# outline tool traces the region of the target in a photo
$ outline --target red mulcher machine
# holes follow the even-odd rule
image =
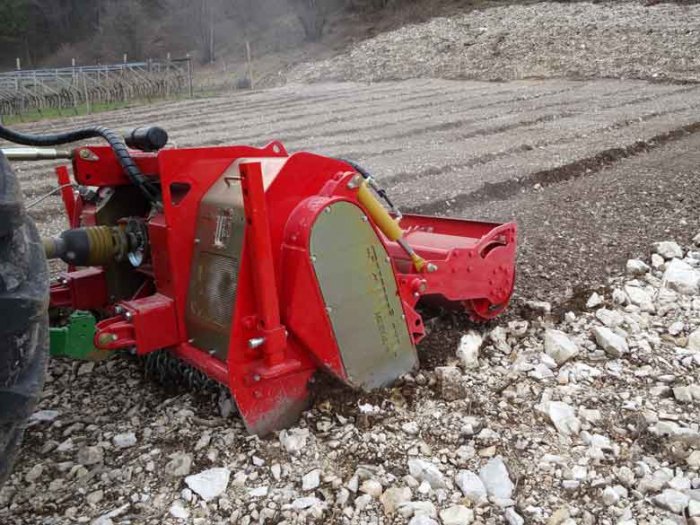
[[[47,258],[61,258],[69,267],[50,284],[50,313],[54,330],[64,330],[75,312],[90,312],[97,320],[90,342],[100,354],[128,348],[140,356],[164,350],[229,389],[249,432],[262,434],[293,424],[307,403],[309,381],[320,368],[355,388],[370,389],[385,386],[417,366],[416,346],[426,333],[417,305],[424,300],[461,309],[475,320],[490,320],[505,309],[513,291],[516,226],[399,213],[375,179],[353,162],[306,153],[289,154],[278,141],[261,148],[245,146],[185,148],[168,148],[166,132],[155,127],[137,129],[124,138],[100,127],[59,135],[25,135],[0,127],[0,137],[20,144],[45,147],[102,136],[108,146],[82,146],[66,151],[39,148],[5,149],[9,160],[67,158],[71,164],[55,169],[70,229],[44,242]]]

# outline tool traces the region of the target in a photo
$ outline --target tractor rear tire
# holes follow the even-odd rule
[[[42,243],[35,225],[24,209],[18,181],[4,155],[0,151],[0,488],[9,475],[20,446],[27,420],[33,412],[43,386],[48,358],[48,271]]]

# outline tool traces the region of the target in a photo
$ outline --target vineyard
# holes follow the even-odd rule
[[[94,105],[107,105],[137,99],[148,100],[172,96],[184,92],[192,95],[192,66],[190,58],[172,60],[136,62],[106,65],[67,67],[50,69],[22,70],[0,73],[0,116],[20,117],[28,112],[56,111],[59,115],[76,113],[78,107],[86,107],[87,111]]]

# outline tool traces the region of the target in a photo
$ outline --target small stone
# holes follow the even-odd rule
[[[629,350],[626,340],[606,327],[593,327],[593,334],[599,346],[610,356],[617,358],[628,352]]]
[[[700,468],[700,450],[694,450],[686,459],[686,463],[692,468]]]
[[[177,519],[186,520],[189,518],[190,514],[189,510],[186,508],[181,500],[175,500],[172,504],[169,509],[169,514],[173,517]]]
[[[112,438],[112,442],[116,448],[121,449],[128,448],[134,446],[137,442],[137,438],[133,432],[129,432],[127,433],[117,434]]]
[[[381,495],[380,500],[383,506],[385,514],[390,515],[394,514],[400,505],[406,502],[410,501],[412,495],[409,487],[393,487],[388,489]]]
[[[92,373],[95,367],[95,362],[91,361],[87,361],[89,362],[85,362],[80,365],[77,371],[77,375],[79,376],[88,375]]]
[[[524,525],[525,521],[515,510],[513,507],[508,507],[505,512],[504,517],[508,525]]]
[[[691,333],[688,337],[687,344],[687,349],[694,352],[700,352],[700,329],[697,329]]]
[[[660,270],[664,267],[665,263],[665,259],[660,255],[655,253],[651,255],[651,264],[652,268],[656,270]]]
[[[673,489],[666,489],[660,494],[652,498],[652,502],[659,507],[676,514],[682,514],[689,503],[690,499],[686,494]]]
[[[663,242],[658,242],[653,245],[653,249],[654,253],[661,255],[664,259],[669,260],[676,258],[683,258],[683,252],[680,246],[676,242],[670,241],[665,241]]]
[[[557,330],[550,329],[545,331],[544,342],[545,353],[553,359],[557,365],[561,365],[578,354],[579,350],[577,346],[564,332]]]
[[[33,483],[40,478],[44,470],[44,466],[41,464],[36,464],[29,470],[25,476],[25,480],[29,483]]]
[[[46,422],[50,422],[55,420],[60,414],[60,412],[56,410],[40,410],[35,412],[30,416],[29,421]]]
[[[496,498],[505,499],[510,499],[514,489],[514,485],[510,479],[507,467],[500,456],[496,456],[488,461],[479,471],[479,476],[487,491],[488,495]]]
[[[291,507],[296,510],[303,510],[311,508],[317,506],[322,506],[321,500],[316,497],[304,497],[295,499],[291,504]]]
[[[552,422],[559,432],[565,435],[574,435],[579,433],[580,429],[580,422],[576,416],[574,408],[564,402],[552,401],[547,404],[546,408],[546,412]]]
[[[550,302],[540,301],[526,301],[525,304],[526,307],[531,310],[535,313],[544,316],[550,315],[552,308]]]
[[[459,399],[464,399],[467,395],[467,390],[459,368],[452,366],[435,367],[435,372],[438,390],[440,396],[447,401],[453,401]]]
[[[680,403],[689,403],[693,401],[693,397],[691,389],[687,386],[681,386],[673,388],[673,393],[676,400]]]
[[[589,309],[593,309],[599,307],[597,306],[601,306],[604,302],[603,298],[598,294],[598,293],[594,292],[593,293],[589,298],[586,303],[586,307]]]
[[[626,285],[624,289],[632,304],[638,306],[643,312],[655,312],[655,308],[652,296],[645,290],[636,286]]]
[[[497,350],[502,353],[507,355],[511,353],[512,349],[507,340],[507,331],[501,326],[497,326],[488,335],[489,339]]]
[[[171,455],[171,459],[166,465],[164,470],[166,475],[173,478],[188,476],[191,472],[192,456],[188,454],[180,452],[178,452]]]
[[[624,319],[623,315],[618,312],[614,310],[610,310],[605,308],[601,308],[596,311],[595,315],[598,320],[606,326],[610,328],[614,328],[623,324],[624,323]]]
[[[418,423],[414,421],[410,421],[410,422],[403,423],[401,427],[403,432],[410,435],[416,435],[418,434],[420,429],[419,428]]]
[[[478,505],[487,500],[487,491],[481,479],[474,473],[468,470],[461,470],[455,477],[455,482],[466,498],[476,505]]]
[[[86,500],[88,504],[93,506],[98,504],[103,499],[104,495],[104,491],[102,490],[97,490],[87,495]]]
[[[307,491],[317,489],[320,485],[320,476],[321,472],[320,469],[315,469],[305,474],[302,478],[302,490]]]
[[[640,259],[631,259],[627,261],[626,270],[628,274],[636,277],[644,275],[650,271],[650,267]]]
[[[418,515],[411,518],[407,525],[438,525],[438,522],[431,518],[427,516],[422,515]]]
[[[473,369],[479,367],[479,353],[483,340],[482,336],[477,332],[472,330],[461,337],[458,349],[456,355],[461,362],[465,369]]]
[[[257,497],[263,497],[267,496],[269,491],[269,487],[267,486],[259,486],[261,487],[257,487],[250,489],[248,493],[250,497],[256,498]]]
[[[408,459],[409,474],[419,481],[425,481],[430,485],[432,489],[445,488],[445,483],[443,475],[437,467],[432,463],[426,460],[417,458]]]
[[[439,515],[443,525],[470,525],[474,520],[474,514],[472,510],[462,505],[455,505],[441,511],[440,511]]]
[[[620,498],[619,494],[612,487],[608,486],[604,490],[602,494],[602,499],[604,503],[608,506],[613,506],[619,502]]]
[[[102,448],[98,446],[86,446],[79,449],[77,456],[77,462],[84,466],[88,466],[103,462],[104,453]]]
[[[307,440],[309,436],[309,429],[294,428],[287,430],[282,430],[279,435],[279,439],[282,446],[287,452],[293,455],[297,454],[305,448]]]
[[[273,478],[278,481],[281,479],[281,465],[279,464],[273,464],[270,468]]]
[[[372,499],[372,497],[366,494],[364,494],[360,496],[356,498],[355,497],[354,505],[357,511],[361,511],[363,510],[368,506]]]
[[[212,468],[194,475],[187,476],[184,481],[190,489],[201,497],[207,502],[223,494],[227,488],[230,476],[230,470],[227,468]]]
[[[432,518],[437,517],[437,512],[433,503],[429,501],[410,501],[403,504],[399,507],[399,512],[405,517],[412,516],[424,516]]]
[[[359,488],[360,492],[362,492],[371,496],[374,498],[378,498],[381,496],[383,489],[381,484],[377,481],[372,479],[368,479],[361,484]]]
[[[700,294],[700,271],[695,269],[687,263],[678,259],[673,259],[667,266],[663,278],[664,282],[667,287],[681,294],[688,295],[693,295]]]
[[[696,246],[700,246],[700,232],[694,237],[693,238],[693,242]]]
[[[700,517],[700,500],[690,500],[689,502],[688,509],[688,513],[690,517]]]

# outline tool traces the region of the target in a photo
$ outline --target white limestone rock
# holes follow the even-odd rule
[[[230,469],[222,467],[218,467],[203,471],[197,474],[192,475],[185,477],[185,482],[190,489],[201,497],[207,502],[218,497],[224,493],[228,485],[230,474]]]
[[[657,506],[676,514],[682,514],[688,505],[690,500],[689,496],[679,491],[672,489],[665,489],[662,493],[657,495],[652,498],[652,502]]]
[[[576,412],[574,408],[564,402],[556,401],[551,401],[547,403],[546,412],[551,422],[560,433],[566,435],[575,435],[579,433],[581,428],[580,420],[576,416]]]
[[[545,331],[544,342],[545,353],[555,361],[557,365],[561,365],[578,354],[579,350],[577,345],[563,332],[559,330],[549,329]]]
[[[489,496],[501,499],[510,499],[513,493],[514,486],[511,480],[506,466],[501,456],[496,456],[488,461],[479,471],[479,477],[484,485]]]
[[[487,491],[481,479],[474,472],[467,470],[460,470],[455,477],[455,482],[466,498],[476,505],[479,505],[487,500]]]
[[[391,515],[395,513],[400,505],[411,500],[412,493],[410,488],[406,487],[393,487],[386,490],[380,497],[380,501],[384,509],[384,513],[387,515]]]
[[[432,489],[445,488],[446,484],[442,473],[436,465],[426,460],[418,458],[412,458],[408,460],[409,474],[419,481],[426,481]]]
[[[618,358],[629,352],[629,348],[625,339],[608,328],[604,327],[594,327],[592,331],[598,345],[609,355],[615,358]]]
[[[305,428],[304,429],[298,428],[294,428],[287,430],[282,430],[279,435],[279,439],[282,446],[287,452],[293,455],[297,455],[305,448],[309,434],[309,430]]]
[[[644,275],[650,271],[650,267],[643,261],[639,259],[631,259],[627,261],[626,270],[628,274],[636,277]]]
[[[474,520],[474,514],[472,510],[462,505],[454,505],[439,512],[440,519],[443,525],[470,525]]]
[[[479,353],[483,340],[482,336],[477,332],[472,330],[461,337],[458,349],[456,354],[465,369],[473,369],[479,367]]]
[[[675,242],[671,241],[664,241],[662,242],[658,242],[653,245],[653,251],[663,257],[664,259],[669,260],[676,258],[683,258],[683,251],[679,245]]]
[[[693,295],[700,294],[700,271],[694,268],[684,261],[677,259],[673,259],[667,266],[663,276],[664,283],[669,288],[683,295]]]

